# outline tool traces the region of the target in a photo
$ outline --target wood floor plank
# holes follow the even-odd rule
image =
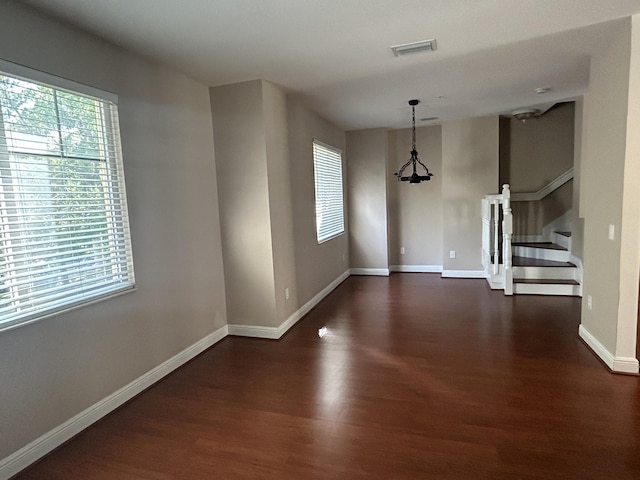
[[[506,297],[480,280],[445,279],[429,274],[394,274],[389,277],[351,277],[278,341],[228,337],[16,478],[21,479],[357,479],[640,479],[640,378],[610,374],[577,337],[580,298],[532,296]],[[327,327],[326,336],[318,337],[320,327]]]

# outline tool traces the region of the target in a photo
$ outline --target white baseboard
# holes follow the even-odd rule
[[[421,273],[442,273],[443,269],[442,265],[390,265],[390,272]]]
[[[276,340],[280,338],[278,331],[280,327],[268,327],[252,325],[229,324],[228,329],[229,335],[233,336],[248,337],[270,339],[274,339]]]
[[[228,331],[225,325],[141,376],[127,385],[101,400],[4,459],[0,460],[0,479],[7,479],[15,475],[111,412],[193,358],[227,336]]]
[[[269,327],[246,325],[228,324],[228,334],[236,336],[271,339],[279,339],[294,325],[339,285],[350,276],[351,271],[347,270],[299,309],[278,327]]]
[[[579,335],[587,344],[603,361],[612,371],[623,373],[639,373],[639,364],[638,359],[631,357],[616,357],[610,352],[581,324],[579,328]]]
[[[471,278],[486,279],[486,273],[482,270],[442,270],[442,278]]]
[[[607,366],[613,370],[614,357],[612,353],[610,352],[581,324],[579,327],[579,335],[585,342],[593,351]]]
[[[350,275],[361,275],[382,276],[389,276],[390,272],[389,269],[375,268],[350,268]]]
[[[615,357],[612,370],[616,372],[637,374],[640,373],[640,364],[637,358],[629,357]]]

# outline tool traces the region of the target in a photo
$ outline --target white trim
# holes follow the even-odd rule
[[[571,236],[567,236],[560,233],[559,234],[557,230],[552,233],[552,242],[565,248],[569,251],[571,251]]]
[[[561,267],[539,266],[513,266],[512,270],[514,278],[521,279],[573,280],[577,280],[577,267]]]
[[[640,365],[638,359],[631,357],[615,357],[612,370],[616,372],[637,374],[640,373]]]
[[[281,337],[278,333],[279,327],[268,327],[252,325],[230,324],[229,323],[228,328],[229,335],[234,336],[272,339],[276,340]]]
[[[587,344],[604,362],[612,371],[622,373],[627,373],[638,374],[640,368],[638,359],[631,357],[616,357],[610,352],[581,324],[579,328],[579,335]]]
[[[572,167],[536,192],[515,193],[511,192],[511,201],[539,201],[551,193],[559,188],[570,180],[574,178],[574,169]]]
[[[545,248],[543,244],[537,247],[533,247],[520,245],[513,245],[512,250],[514,256],[534,258],[535,259],[548,260],[562,262],[568,262],[570,258],[570,253],[566,250],[558,250]]]
[[[443,269],[442,265],[390,265],[390,271],[393,272],[421,273],[442,273]]]
[[[350,270],[347,270],[322,290],[293,314],[284,322],[278,327],[269,327],[246,325],[228,324],[228,334],[236,336],[272,339],[279,339],[294,325],[339,285],[350,276]]]
[[[498,280],[494,279],[490,273],[486,273],[485,277],[489,285],[492,290],[504,290],[504,280],[502,279]]]
[[[91,406],[7,457],[0,461],[0,478],[9,478],[18,473],[125,403],[151,386],[173,371],[227,336],[228,331],[225,325],[141,376],[125,386]]]
[[[570,209],[543,227],[543,236],[550,241],[555,241],[554,235],[556,231],[572,231],[573,227],[574,209]],[[567,247],[567,249],[570,250],[570,246]],[[570,244],[570,236],[568,239]]]
[[[6,73],[20,77],[25,80],[29,80],[70,91],[102,99],[117,105],[118,103],[118,96],[113,93],[109,92],[55,75],[1,59],[0,60],[0,70]]]
[[[81,301],[66,306],[60,309],[51,311],[38,316],[28,317],[25,319],[12,321],[0,322],[0,333],[6,331],[22,327],[55,316],[67,313],[88,306],[123,295],[137,291],[136,285],[132,285],[98,297],[96,297],[86,301]]]
[[[389,269],[373,268],[350,268],[350,275],[362,275],[383,276],[389,276],[390,272]]]
[[[583,324],[580,324],[579,329],[579,335],[591,349],[609,368],[613,370],[614,356],[586,329]]]
[[[583,267],[582,260],[578,257],[572,254],[571,253],[569,261],[574,264],[575,264],[577,268],[575,274],[575,280],[582,285],[583,281]]]
[[[342,149],[339,148],[333,145],[331,145],[315,138],[311,140],[313,141],[312,142],[327,149],[339,154],[340,154],[341,157],[343,153]]]
[[[550,241],[543,236],[545,235],[513,235],[512,239],[512,243],[542,243],[548,241]]]
[[[442,270],[442,278],[473,278],[486,279],[486,273],[482,270]]]
[[[582,297],[582,286],[580,285],[549,283],[519,283],[514,280],[514,294],[541,295],[577,296]]]

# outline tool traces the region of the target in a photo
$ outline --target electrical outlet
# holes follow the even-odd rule
[[[456,251],[454,250],[450,250],[450,257],[448,258],[453,259],[457,258],[456,257]]]
[[[608,237],[610,240],[614,240],[615,238],[615,226],[612,224],[609,225],[608,233]]]
[[[290,299],[290,293],[289,288],[285,288],[285,299],[288,300]]]
[[[405,254],[405,247],[401,247],[400,250],[400,254],[403,255]]]
[[[590,310],[592,310],[592,297],[593,296],[589,295],[587,297],[587,308]]]

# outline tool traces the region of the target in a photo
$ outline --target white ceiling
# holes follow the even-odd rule
[[[301,98],[320,114],[347,130],[378,127],[399,128],[410,124],[409,98],[421,99],[416,118],[436,116],[443,120],[508,112],[516,108],[571,98],[583,93],[588,84],[589,52],[612,21],[640,12],[640,0],[84,0],[23,0],[33,6],[72,23],[124,47],[160,61],[209,86],[263,78],[277,84]],[[388,47],[436,37],[438,51],[395,58]],[[532,90],[537,87],[552,87],[552,93],[537,96]]]

